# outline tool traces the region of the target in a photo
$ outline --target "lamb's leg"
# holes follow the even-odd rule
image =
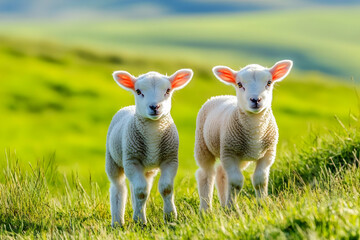
[[[231,207],[235,201],[236,198],[241,190],[243,186],[244,181],[244,177],[239,168],[239,162],[237,159],[233,158],[227,158],[225,159],[221,159],[224,169],[226,173],[228,182],[227,181],[228,188],[227,186],[228,191],[227,195],[226,206]]]
[[[159,191],[163,199],[164,203],[164,218],[165,222],[170,221],[177,218],[177,213],[176,208],[174,202],[174,191],[173,187],[174,183],[174,179],[176,175],[178,167],[178,160],[174,160],[174,161],[163,162],[160,166],[161,174],[159,181],[158,188],[159,186]]]
[[[147,182],[147,194],[148,198],[150,196],[150,192],[152,187],[154,178],[157,173],[157,170],[152,170],[154,171],[149,171],[145,173],[145,178]],[[144,207],[144,211],[146,214],[146,204],[147,204],[145,201]]]
[[[154,176],[156,175],[157,171],[150,171],[145,173],[145,178],[147,182],[147,196],[150,196],[150,192],[153,184]],[[136,194],[134,193],[134,189],[133,184],[130,183],[131,197],[133,209],[135,209],[136,203]],[[146,201],[144,204],[143,210],[146,214]]]
[[[198,189],[200,200],[200,211],[205,211],[212,208],[212,200],[214,187],[215,177],[214,165],[216,160],[215,157],[209,150],[204,137],[204,125],[207,118],[207,111],[201,109],[198,114],[196,122],[195,141],[195,147],[194,151],[195,155],[195,159],[199,168],[196,172],[195,176],[198,184]]]
[[[125,173],[130,182],[131,186],[132,193],[133,209],[133,217],[134,221],[139,222],[145,224],[147,223],[145,209],[146,202],[148,198],[149,194],[148,195],[149,189],[147,179],[145,178],[143,166],[135,160],[127,160],[124,165]]]
[[[274,161],[276,154],[275,150],[269,150],[265,155],[265,156],[257,161],[256,166],[254,173],[252,177],[252,181],[256,194],[256,196],[258,200],[267,196],[268,194],[268,180],[269,176],[270,168]]]
[[[124,217],[125,209],[127,194],[127,190],[125,180],[125,176],[123,168],[118,167],[118,165],[114,162],[109,153],[106,153],[106,172],[111,183],[110,190],[110,206],[112,218],[112,226],[115,227],[118,223],[121,227],[124,223]]]
[[[195,158],[197,163],[200,167],[196,173],[196,177],[198,185],[198,189],[200,198],[200,210],[205,210],[211,209],[215,177],[214,165],[215,163],[215,158],[208,149],[199,129],[197,129],[197,133],[195,144]]]
[[[201,168],[199,168],[196,172],[196,178],[198,185],[198,190],[200,198],[200,210],[202,210],[207,211],[207,210],[212,208],[212,202],[214,186],[215,176],[215,172],[212,165],[212,168],[207,169]]]
[[[134,209],[136,204],[134,190],[134,188],[131,182],[129,184],[130,187],[131,197],[132,208]]]
[[[215,184],[217,189],[218,195],[220,202],[221,206],[224,207],[226,206],[226,203],[228,191],[228,179],[226,173],[221,163],[220,165],[217,166],[216,171],[216,179]],[[241,161],[239,165],[240,170],[244,170],[250,163],[251,162]]]
[[[221,206],[224,207],[226,206],[227,190],[227,176],[225,171],[222,165],[221,164],[217,166],[216,171],[216,176],[215,185],[217,189],[218,195],[220,202]]]
[[[154,178],[156,175],[158,171],[159,170],[150,170],[152,171],[148,171],[145,173],[145,177],[147,182],[147,187],[148,185],[147,192],[149,196],[150,194],[150,193],[153,183]]]

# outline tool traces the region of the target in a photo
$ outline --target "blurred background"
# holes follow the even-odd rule
[[[132,94],[118,87],[110,74],[116,70],[126,70],[135,76],[152,70],[169,75],[181,68],[192,68],[195,73],[193,80],[187,87],[174,94],[172,114],[180,134],[180,164],[178,179],[193,178],[196,166],[193,156],[195,121],[197,112],[205,101],[213,95],[235,94],[234,89],[219,82],[210,72],[214,65],[226,65],[237,70],[251,62],[270,67],[278,60],[289,59],[294,60],[294,69],[287,79],[277,84],[274,92],[273,109],[280,129],[279,156],[285,150],[293,149],[301,145],[304,139],[320,135],[349,124],[358,118],[360,101],[357,92],[360,76],[360,4],[358,0],[291,0],[287,1],[243,0],[182,0],[172,1],[158,0],[152,1],[130,0],[80,0],[76,1],[64,0],[0,0],[0,149],[4,150],[0,157],[0,166],[4,166],[8,155],[16,155],[21,164],[35,163],[40,160],[55,157],[60,171],[65,174],[76,172],[84,179],[91,175],[102,187],[108,185],[104,169],[104,160],[106,133],[112,117],[118,109],[135,103]]]

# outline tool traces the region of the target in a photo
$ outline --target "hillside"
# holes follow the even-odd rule
[[[294,60],[296,70],[301,71],[314,71],[341,77],[343,81],[350,81],[353,77],[358,83],[360,79],[360,70],[357,65],[360,60],[360,32],[353,29],[360,29],[360,22],[357,17],[360,7],[337,7],[335,8],[319,8],[284,11],[274,11],[224,15],[219,14],[195,16],[170,17],[144,20],[138,19],[129,20],[123,19],[101,20],[87,18],[69,21],[64,20],[28,20],[6,21],[0,27],[3,36],[16,36],[22,38],[57,42],[63,44],[82,46],[87,48],[104,49],[109,52],[121,52],[140,58],[171,59],[178,61],[193,63],[209,68],[217,64],[227,64],[236,69],[247,64],[255,62],[270,66],[274,61],[286,58]]]
[[[235,204],[234,208],[228,209],[221,208],[216,196],[212,211],[201,215],[198,210],[199,200],[194,179],[185,178],[175,185],[175,204],[178,210],[178,220],[167,224],[162,222],[162,201],[159,193],[153,188],[147,206],[148,226],[141,226],[131,220],[132,211],[129,203],[126,209],[124,227],[115,229],[110,226],[109,192],[101,193],[97,182],[87,180],[87,189],[75,174],[71,178],[61,176],[53,159],[46,159],[33,166],[31,170],[27,170],[17,164],[15,156],[7,156],[7,162],[0,176],[0,238],[12,238],[31,239],[35,238],[68,239],[198,239],[344,239],[360,239],[360,210],[360,181],[359,160],[360,140],[358,127],[349,127],[335,132],[328,137],[323,136],[317,139],[317,143],[309,142],[297,153],[287,152],[287,156],[281,158],[272,169],[269,188],[271,195],[258,205],[248,177],[244,188]]]
[[[185,176],[193,178],[196,167],[193,155],[195,120],[197,112],[205,101],[212,96],[224,94],[234,94],[234,90],[218,81],[212,76],[211,69],[187,62],[137,58],[119,53],[109,53],[81,48],[69,47],[43,42],[25,42],[21,40],[1,38],[0,55],[2,79],[0,83],[0,93],[3,99],[0,105],[1,122],[0,135],[0,149],[8,149],[10,153],[15,151],[21,163],[35,162],[40,159],[47,158],[54,154],[60,171],[69,174],[74,171],[79,173],[82,178],[87,178],[90,174],[102,186],[108,183],[103,169],[104,161],[105,138],[108,126],[113,115],[119,108],[133,104],[133,96],[116,85],[110,74],[115,70],[124,69],[136,75],[152,70],[170,74],[181,68],[192,68],[195,73],[194,79],[187,87],[176,93],[173,98],[172,114],[180,133],[180,158],[179,179]],[[280,130],[279,155],[295,143],[300,144],[310,133],[319,134],[339,126],[335,116],[346,123],[358,113],[358,103],[354,86],[340,83],[329,76],[319,74],[302,72],[301,74],[294,72],[285,80],[277,85],[274,92],[273,108]],[[1,165],[7,161],[0,161]]]

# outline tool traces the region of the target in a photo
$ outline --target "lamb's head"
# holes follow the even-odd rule
[[[227,84],[233,85],[236,89],[236,93],[239,107],[244,111],[257,114],[267,108],[271,107],[273,86],[275,82],[280,81],[286,77],[292,68],[292,61],[288,60],[284,60],[277,63],[271,68],[266,68],[256,64],[249,65],[238,71],[236,71],[224,66],[217,66],[213,68],[213,72],[219,80]]]
[[[149,72],[138,77],[135,77],[125,71],[115,71],[113,74],[114,79],[121,87],[132,92],[135,96],[136,112],[141,116],[152,120],[156,120],[168,114],[171,108],[171,98],[173,91],[185,87],[190,81],[193,75],[192,69],[181,69],[169,77],[155,72]]]

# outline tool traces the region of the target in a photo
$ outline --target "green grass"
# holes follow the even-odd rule
[[[162,223],[162,205],[160,193],[153,191],[147,205],[148,226],[144,227],[136,225],[131,219],[131,209],[129,203],[125,215],[126,223],[123,228],[111,229],[108,194],[102,194],[97,183],[90,181],[88,190],[84,189],[83,185],[76,175],[69,177],[62,176],[57,169],[53,158],[39,162],[28,171],[24,170],[17,162],[17,156],[10,153],[6,157],[7,162],[0,179],[0,236],[6,238],[19,237],[23,239],[42,238],[61,238],[76,239],[80,238],[113,239],[222,239],[354,239],[360,238],[360,191],[360,179],[359,162],[360,139],[358,127],[346,128],[343,132],[337,131],[326,137],[316,139],[317,145],[307,141],[307,148],[303,148],[300,153],[287,152],[288,156],[282,157],[274,167],[270,179],[270,196],[261,204],[257,205],[251,185],[248,180],[233,209],[221,209],[216,197],[213,211],[205,215],[198,214],[199,201],[196,188],[196,183],[193,178],[178,179],[175,190],[175,201],[179,215],[178,220],[170,224]]]
[[[196,72],[189,86],[174,94],[172,115],[179,130],[180,140],[180,162],[179,177],[192,176],[196,168],[193,153],[195,122],[197,111],[206,100],[212,96],[226,94],[234,94],[234,90],[216,80],[209,69],[193,64],[133,57],[126,55],[105,53],[78,48],[69,48],[44,42],[28,42],[2,38],[0,50],[0,69],[3,79],[0,83],[0,93],[3,100],[0,106],[2,128],[0,130],[0,148],[16,150],[20,158],[33,163],[42,158],[55,154],[61,171],[66,172],[77,171],[84,178],[91,174],[102,187],[108,185],[104,170],[104,154],[107,129],[111,119],[117,110],[134,102],[132,95],[117,86],[110,75],[115,70],[124,69],[136,75],[152,70],[170,74],[181,68],[190,67]],[[288,148],[309,134],[311,129],[320,134],[337,125],[336,116],[346,122],[358,111],[355,85],[341,83],[334,78],[324,75],[304,72],[300,75],[295,72],[282,82],[276,85],[274,92],[273,108],[280,130],[279,150]]]

